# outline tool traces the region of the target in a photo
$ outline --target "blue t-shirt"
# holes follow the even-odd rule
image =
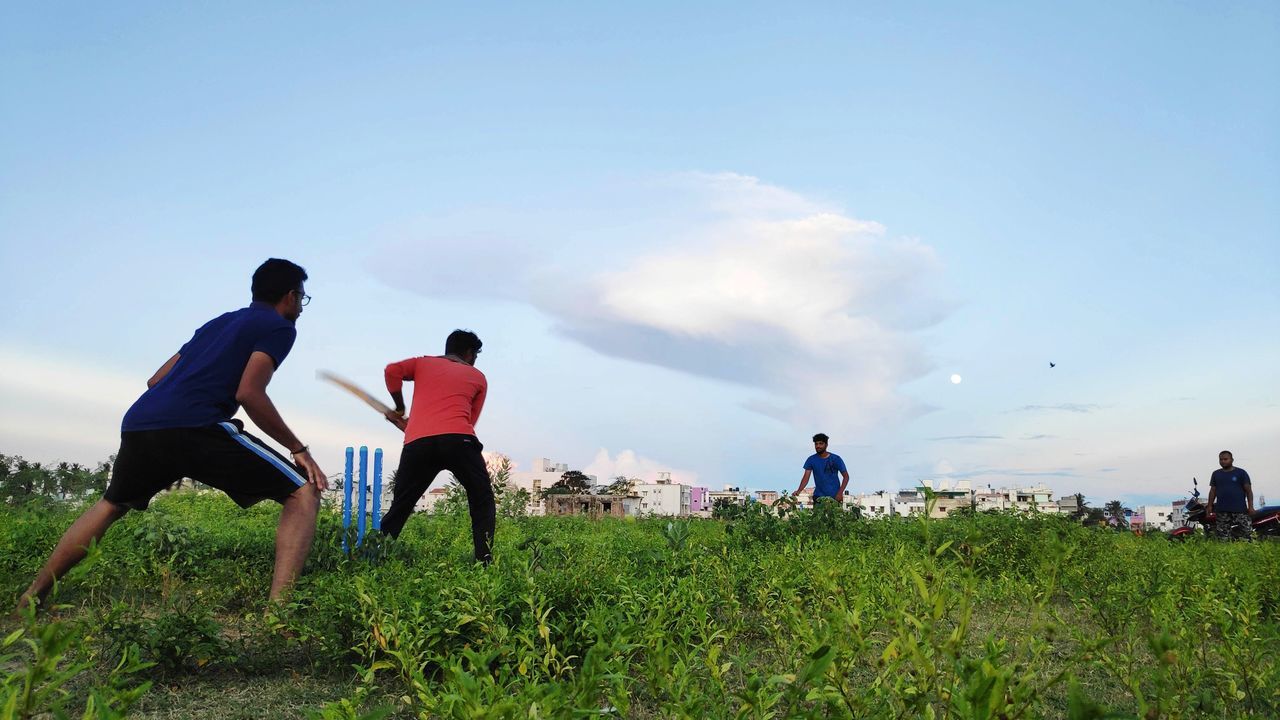
[[[239,408],[235,395],[249,358],[255,350],[268,354],[278,368],[290,351],[297,335],[293,324],[279,315],[271,304],[255,301],[248,307],[223,314],[203,325],[179,351],[180,359],[161,381],[143,393],[125,414],[121,431],[129,431],[206,426],[229,420]]]
[[[1247,511],[1247,502],[1244,491],[1244,485],[1252,485],[1249,476],[1243,469],[1234,468],[1230,470],[1219,469],[1213,472],[1210,481],[1210,486],[1216,489],[1214,507],[1215,512],[1237,512],[1242,513]]]
[[[803,467],[811,471],[814,483],[813,498],[824,497],[834,497],[840,488],[840,473],[847,472],[844,462],[837,454],[829,453],[825,459],[815,453],[806,460]]]

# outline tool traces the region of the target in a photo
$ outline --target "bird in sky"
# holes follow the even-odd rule
[[[1056,363],[1052,362],[1050,362],[1049,365],[1050,368],[1052,368],[1056,367]]]

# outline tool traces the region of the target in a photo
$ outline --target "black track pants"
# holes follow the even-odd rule
[[[490,479],[481,453],[483,446],[475,436],[460,434],[449,434],[424,437],[413,441],[404,446],[396,476],[391,507],[382,519],[381,528],[383,532],[394,537],[399,535],[416,504],[440,472],[446,470],[452,473],[466,491],[471,521],[475,558],[487,564],[491,559],[491,546],[495,525],[496,506]]]

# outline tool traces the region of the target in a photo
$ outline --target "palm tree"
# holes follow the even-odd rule
[[[1126,509],[1120,501],[1116,500],[1112,500],[1107,503],[1104,508],[1104,512],[1107,517],[1113,519],[1116,525],[1122,527],[1126,527],[1128,523],[1126,519]]]

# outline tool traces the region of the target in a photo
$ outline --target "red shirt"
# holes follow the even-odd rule
[[[386,385],[389,392],[401,391],[403,380],[415,383],[404,442],[408,443],[423,437],[447,434],[462,434],[475,436],[475,426],[484,404],[487,392],[487,381],[483,373],[469,365],[442,357],[424,356],[405,360],[387,365],[384,372]]]

